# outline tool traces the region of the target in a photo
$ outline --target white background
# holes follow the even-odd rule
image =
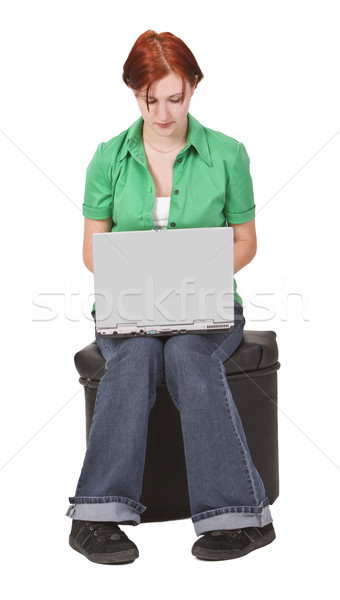
[[[339,37],[336,1],[279,1],[141,2],[135,5],[111,1],[13,1],[2,5],[0,16],[1,88],[0,94],[2,342],[2,416],[0,428],[1,460],[1,579],[8,599],[30,594],[36,598],[148,597],[152,599],[225,597],[264,598],[318,594],[335,599],[339,527],[339,422],[338,355],[339,319],[338,301],[340,105],[339,82]],[[282,367],[279,372],[280,496],[271,509],[278,539],[272,544],[239,560],[212,563],[196,560],[190,550],[196,538],[191,520],[124,528],[140,549],[140,558],[132,565],[109,567],[93,564],[67,546],[71,520],[65,516],[69,496],[74,493],[85,450],[84,394],[73,363],[74,353],[95,339],[91,312],[93,281],[82,262],[83,217],[81,212],[86,168],[99,142],[106,141],[130,125],[139,115],[136,101],[121,79],[123,64],[137,36],[148,29],[175,33],[191,47],[205,76],[194,96],[189,111],[207,127],[220,130],[244,143],[250,157],[257,210],[258,254],[236,278],[245,307],[246,328],[276,330]]]

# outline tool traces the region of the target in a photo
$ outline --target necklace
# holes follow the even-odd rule
[[[166,151],[162,150],[160,150],[152,145],[145,137],[144,139],[152,148],[161,153],[168,153],[172,152],[184,144],[182,143],[181,143],[177,146],[176,147],[171,149],[171,150]]]

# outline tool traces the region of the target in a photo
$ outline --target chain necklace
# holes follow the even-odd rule
[[[182,143],[181,143],[177,146],[176,147],[171,149],[171,150],[166,151],[160,150],[152,145],[144,136],[144,139],[152,148],[161,153],[168,153],[172,152],[184,144]]]

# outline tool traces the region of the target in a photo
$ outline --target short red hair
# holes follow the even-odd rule
[[[140,91],[146,89],[147,105],[149,110],[149,104],[148,100],[150,88],[154,82],[163,78],[172,71],[181,76],[183,83],[183,93],[182,102],[184,99],[184,84],[185,80],[196,87],[204,76],[193,54],[182,40],[169,32],[165,32],[158,34],[152,30],[148,30],[139,36],[131,50],[123,68],[123,81],[130,87],[136,91]]]

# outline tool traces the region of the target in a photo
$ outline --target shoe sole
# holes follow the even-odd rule
[[[134,562],[135,559],[139,557],[139,552],[137,548],[135,550],[134,548],[127,550],[113,553],[109,554],[108,553],[102,554],[91,554],[87,553],[85,549],[77,543],[71,535],[69,537],[69,545],[76,551],[83,555],[92,562],[100,564],[126,564]]]
[[[213,561],[235,559],[246,555],[254,550],[258,549],[267,545],[274,541],[276,537],[275,531],[270,531],[265,535],[258,539],[241,550],[234,549],[232,550],[214,550],[201,548],[197,547],[192,549],[192,553],[196,558],[200,559]]]

